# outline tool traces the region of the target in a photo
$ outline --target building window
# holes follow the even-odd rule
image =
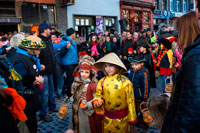
[[[159,0],[155,0],[155,9],[159,9]]]
[[[55,24],[54,7],[53,5],[40,4],[36,3],[23,3],[22,8],[21,6],[22,10],[22,19],[24,23],[37,24],[35,23],[39,24],[43,22],[44,20],[49,24],[53,25]]]
[[[183,0],[183,12],[187,12],[187,4],[186,0]]]
[[[41,19],[42,23],[45,19],[46,21],[46,22],[50,24],[54,24],[55,23],[54,20],[55,16],[54,18],[54,6],[50,5],[40,5]]]
[[[181,0],[177,0],[176,3],[176,10],[177,12],[181,12]]]
[[[24,23],[40,23],[39,14],[39,4],[25,3],[24,2],[21,8],[22,8],[22,19]]]
[[[170,0],[170,11],[174,11],[174,0]]]
[[[163,0],[162,5],[162,10],[166,10],[166,0]]]

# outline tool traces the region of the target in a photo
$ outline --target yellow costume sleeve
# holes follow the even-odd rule
[[[173,66],[173,54],[172,50],[168,50],[168,52],[167,53],[170,64],[170,68],[174,67]]]
[[[128,83],[130,84],[126,85],[125,90],[127,103],[129,112],[128,113],[128,122],[132,124],[136,123],[137,121],[136,109],[135,104],[134,92],[132,83]]]
[[[100,115],[103,115],[104,113],[104,102],[102,94],[102,83],[103,79],[98,82],[96,90],[96,94],[93,100],[99,100],[103,102],[102,106],[97,108],[94,108],[95,112]]]

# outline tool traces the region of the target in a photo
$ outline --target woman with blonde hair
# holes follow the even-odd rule
[[[182,66],[177,73],[174,80],[174,87],[169,107],[165,117],[161,132],[164,133],[177,133],[181,132],[183,133],[190,132],[192,133],[199,132],[200,122],[200,103],[199,105],[200,99],[200,44],[200,30],[198,26],[198,22],[197,17],[194,12],[189,12],[181,17],[177,20],[176,27],[178,31],[178,44],[180,49],[184,50],[182,62]],[[200,1],[199,3],[196,5],[200,5]]]

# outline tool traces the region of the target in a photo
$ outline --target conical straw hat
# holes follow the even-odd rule
[[[103,68],[104,63],[108,63],[116,65],[123,69],[123,72],[121,73],[127,73],[127,70],[124,64],[123,63],[115,53],[112,53],[108,54],[97,61],[94,65],[96,68],[102,70],[100,71],[104,71]]]

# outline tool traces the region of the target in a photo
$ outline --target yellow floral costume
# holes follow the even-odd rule
[[[120,74],[116,74],[112,76],[107,76],[102,79],[98,82],[97,88],[96,95],[94,99],[95,100],[97,99],[103,102],[102,106],[98,108],[95,108],[95,112],[98,114],[104,115],[104,131],[105,133],[110,132],[124,133],[128,132],[128,123],[133,123],[133,124],[137,122],[136,112],[135,107],[135,103],[133,87],[132,83],[124,76]]]

